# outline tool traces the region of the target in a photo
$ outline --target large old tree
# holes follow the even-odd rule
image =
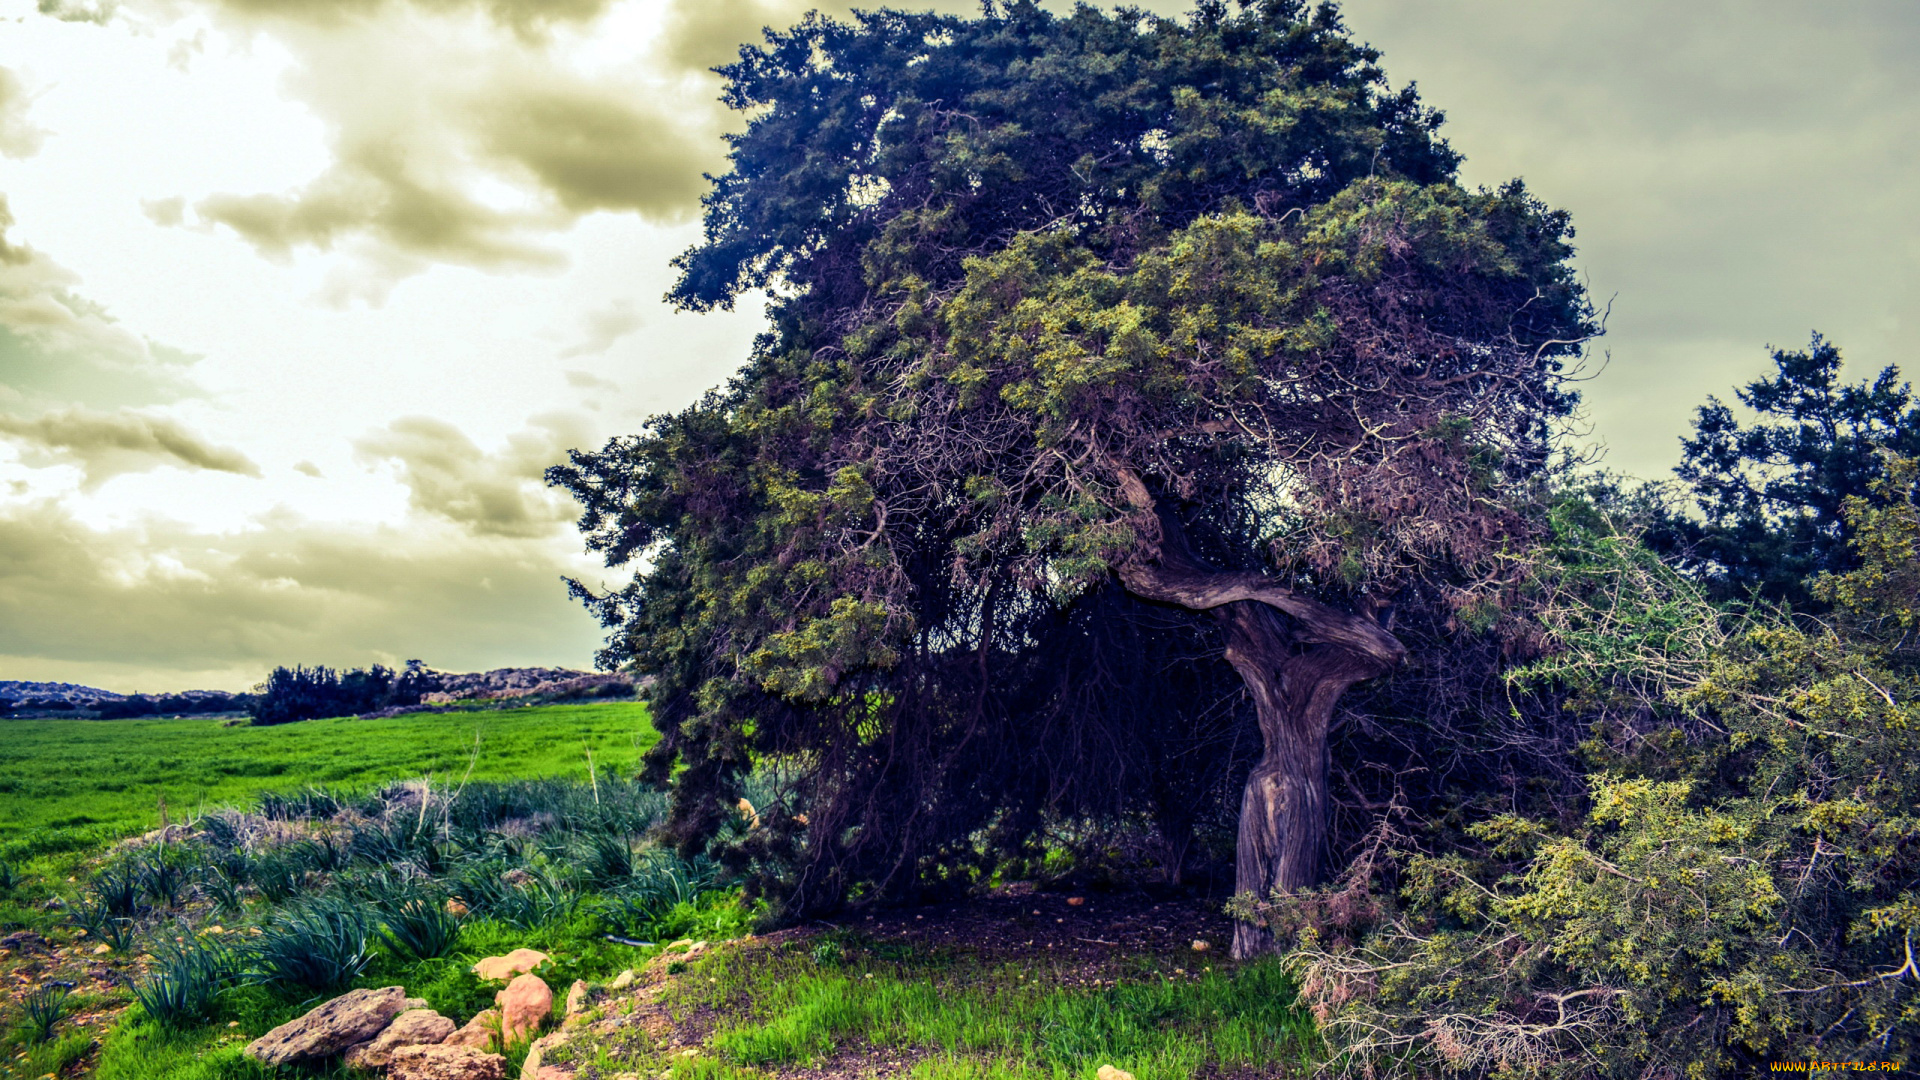
[[[705,240],[681,257],[675,303],[700,312],[766,289],[770,323],[738,377],[703,400],[550,474],[584,502],[590,546],[638,573],[628,589],[585,597],[613,631],[603,659],[657,675],[655,774],[676,776],[674,831],[692,845],[720,830],[741,776],[760,765],[781,780],[747,851],[797,911],[906,891],[1030,851],[1045,821],[1101,814],[1151,819],[1176,877],[1195,825],[1238,782],[1237,887],[1263,897],[1318,880],[1328,811],[1328,732],[1346,690],[1408,665],[1399,626],[1474,628],[1494,620],[1530,526],[1513,499],[1544,466],[1552,422],[1570,408],[1560,369],[1591,333],[1589,309],[1568,268],[1570,227],[1516,184],[1477,193],[1455,183],[1456,159],[1411,89],[1395,93],[1331,8],[1273,0],[1234,12],[1206,2],[1186,22],[1082,8],[1063,18],[1022,3],[969,19],[880,11],[843,23],[812,17],[726,67],[727,103],[748,119],[707,202]],[[1244,925],[1233,947],[1242,956],[1269,946],[1263,930]]]

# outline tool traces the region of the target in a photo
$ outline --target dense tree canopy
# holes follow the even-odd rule
[[[583,502],[590,546],[637,573],[630,587],[586,598],[613,631],[602,659],[657,675],[655,772],[676,774],[674,830],[689,844],[713,835],[743,774],[757,763],[783,778],[747,848],[796,911],[906,891],[1028,852],[1045,824],[1095,816],[1149,820],[1167,872],[1179,875],[1197,827],[1239,805],[1238,887],[1259,895],[1313,883],[1329,814],[1329,734],[1347,687],[1390,672],[1426,705],[1402,710],[1434,723],[1501,649],[1479,632],[1499,622],[1533,524],[1514,502],[1545,464],[1552,422],[1571,407],[1560,369],[1592,332],[1589,309],[1568,268],[1570,226],[1516,184],[1475,193],[1454,182],[1456,159],[1411,88],[1395,93],[1331,8],[1272,0],[1235,12],[1208,2],[1184,22],[1083,7],[1061,17],[1021,3],[968,19],[885,11],[802,22],[725,68],[728,104],[749,118],[707,203],[705,240],[682,256],[674,300],[693,311],[729,304],[748,288],[771,291],[770,325],[737,378],[699,402],[549,474]],[[1264,932],[1245,926],[1235,951],[1265,948]],[[1370,720],[1346,729],[1392,740]]]

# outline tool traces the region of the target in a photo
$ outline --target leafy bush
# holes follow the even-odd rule
[[[1626,546],[1586,545],[1604,572],[1562,600],[1585,613],[1562,628],[1615,626],[1617,636],[1555,662],[1554,679],[1597,712],[1591,809],[1580,828],[1499,815],[1472,827],[1478,850],[1402,855],[1399,896],[1371,890],[1359,877],[1317,895],[1243,906],[1244,913],[1301,931],[1304,988],[1334,1043],[1381,1072],[1560,1077],[1725,1076],[1761,1071],[1768,1060],[1900,1060],[1920,1052],[1920,888],[1920,553],[1919,462],[1891,458],[1876,504],[1848,501],[1860,569],[1814,580],[1810,590],[1835,610],[1828,624],[1750,612],[1723,631],[1714,620],[1683,641],[1649,633],[1640,615],[1686,598],[1675,579],[1636,576],[1639,556]]]
[[[356,906],[339,901],[315,900],[276,914],[250,946],[249,980],[263,985],[293,987],[319,991],[334,991],[351,983],[373,959],[369,921]]]

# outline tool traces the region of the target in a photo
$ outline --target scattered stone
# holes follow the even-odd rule
[[[545,1052],[564,1044],[568,1037],[565,1033],[555,1032],[536,1039],[530,1046],[522,1067],[523,1080],[533,1077],[541,1070]]]
[[[395,1017],[391,1024],[371,1040],[349,1048],[344,1056],[345,1065],[370,1071],[388,1066],[394,1052],[401,1047],[439,1044],[454,1032],[456,1026],[453,1021],[429,1009],[408,1009]]]
[[[577,1016],[585,1012],[590,995],[590,988],[584,980],[575,980],[569,989],[565,1001],[565,1015],[570,1018]]]
[[[613,990],[624,990],[635,982],[637,975],[633,969],[626,969],[614,978],[610,985]]]
[[[675,951],[689,948],[693,943],[692,939],[684,938],[672,942],[666,947],[667,951]]]
[[[516,949],[504,956],[484,958],[474,965],[473,972],[483,980],[506,981],[520,974],[530,972],[551,960],[548,955],[536,950],[522,948]]]
[[[499,1054],[487,1053],[468,1046],[443,1043],[435,1045],[405,1046],[394,1050],[387,1072],[388,1080],[505,1080],[506,1059]]]
[[[93,955],[104,955],[109,953],[113,950],[110,945],[104,942],[98,944],[91,950]]]
[[[275,1028],[246,1047],[243,1053],[267,1066],[280,1066],[300,1059],[329,1056],[357,1043],[368,1041],[385,1028],[400,1011],[405,995],[403,987],[391,986],[382,988],[353,990],[314,1009],[301,1017]]]
[[[1106,1063],[1097,1070],[1097,1080],[1135,1080],[1132,1074]]]
[[[1087,902],[1083,896],[1074,896],[1068,898],[1066,902],[1069,906],[1077,907],[1082,906]]]
[[[448,913],[456,917],[466,916],[470,910],[467,904],[457,898],[448,898],[445,906]]]
[[[1196,939],[1191,944],[1192,950],[1196,952],[1207,952],[1211,947],[1210,943],[1201,939]]]
[[[509,1043],[534,1034],[551,1014],[554,997],[548,985],[537,976],[529,973],[517,976],[495,998],[500,1010],[502,1036]]]
[[[477,1014],[464,1026],[442,1041],[447,1045],[461,1045],[480,1050],[486,1050],[497,1045],[501,1021],[500,1012],[496,1009],[488,1009]]]

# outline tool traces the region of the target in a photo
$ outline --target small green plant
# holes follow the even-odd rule
[[[327,991],[345,987],[365,969],[373,958],[369,923],[358,908],[341,901],[317,900],[279,914],[252,944],[249,979],[259,984]]]
[[[132,946],[135,936],[135,924],[133,919],[113,915],[107,905],[97,900],[82,900],[71,908],[69,919],[90,937],[106,944],[116,952],[125,952]]]
[[[194,877],[195,868],[191,850],[175,844],[162,843],[151,847],[131,868],[137,879],[140,891],[149,899],[163,907],[170,909],[178,907],[183,893]]]
[[[190,938],[183,943],[155,946],[155,963],[146,976],[132,983],[132,996],[149,1018],[166,1028],[179,1029],[204,1018],[211,1012],[217,997],[234,979],[238,966],[235,954],[225,947]]]
[[[210,867],[198,883],[198,889],[202,897],[212,904],[217,911],[226,914],[237,914],[243,909],[244,900],[241,883],[224,870]]]
[[[118,919],[132,919],[142,912],[141,896],[145,889],[139,867],[123,864],[107,867],[97,874],[87,889],[93,903],[102,909],[108,916]]]
[[[8,862],[0,860],[0,892],[10,892],[18,887],[23,882],[23,878],[15,868]]]
[[[65,1014],[67,1001],[74,988],[71,982],[54,981],[43,983],[25,995],[22,1001],[22,1009],[28,1040],[34,1043],[45,1043],[51,1039],[55,1027]]]
[[[415,895],[397,900],[382,913],[384,936],[396,953],[414,960],[426,960],[444,956],[453,949],[459,930],[459,921],[444,905],[431,896]]]

